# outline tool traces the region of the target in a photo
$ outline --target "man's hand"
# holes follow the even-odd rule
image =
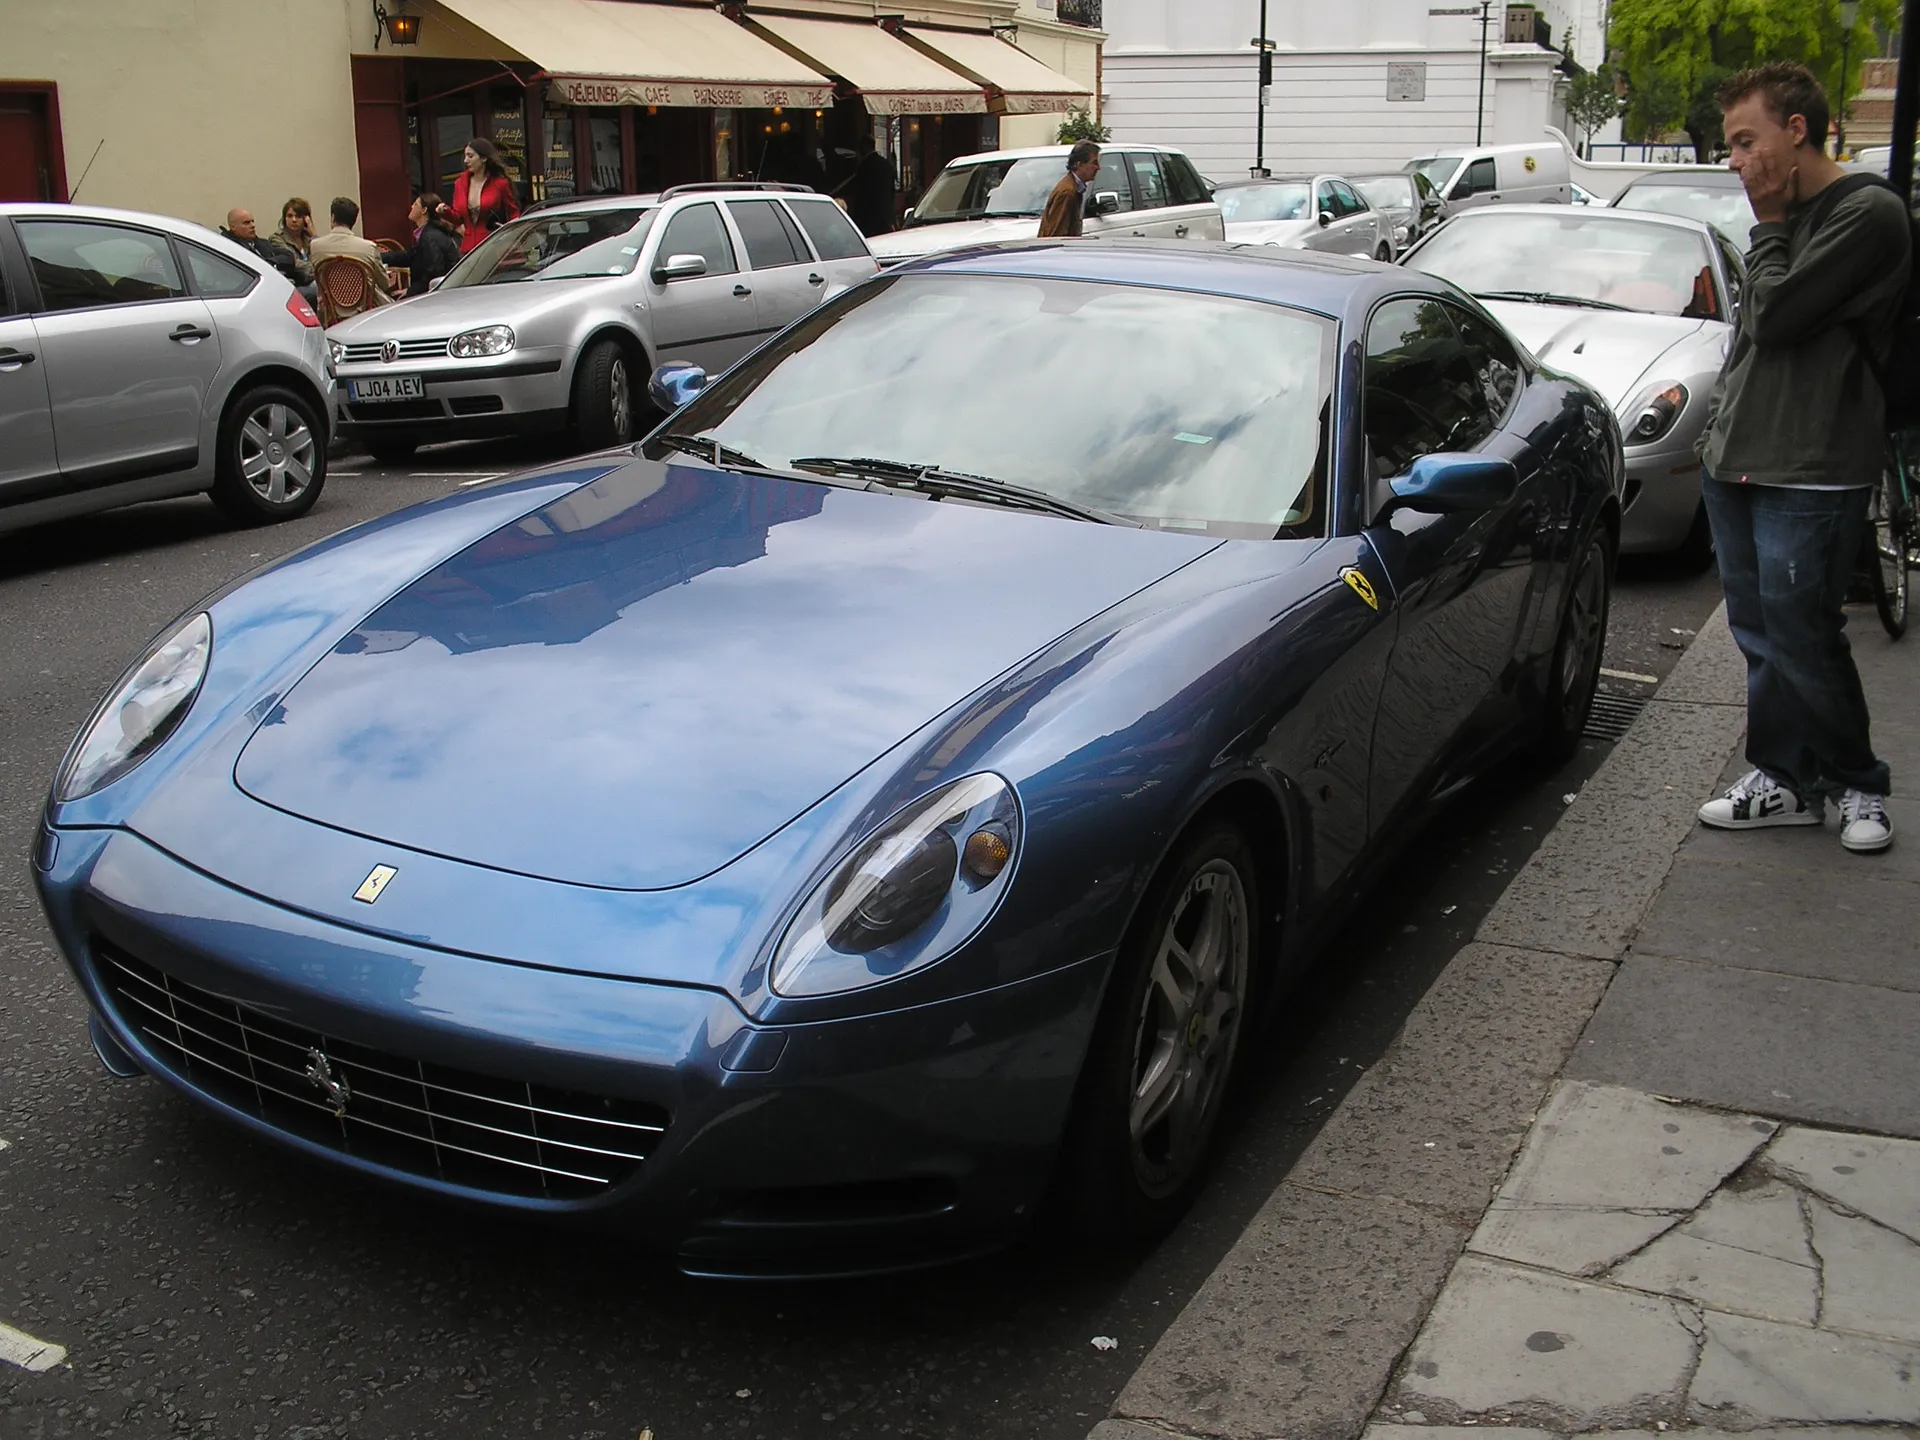
[[[1784,223],[1789,210],[1799,201],[1799,167],[1796,161],[1766,157],[1757,154],[1742,168],[1741,175],[1753,211],[1759,223]]]

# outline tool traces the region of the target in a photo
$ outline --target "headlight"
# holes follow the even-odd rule
[[[206,672],[212,635],[209,615],[199,612],[158,643],[98,709],[64,761],[55,784],[56,799],[68,801],[85,796],[128,773],[163,742],[187,712]]]
[[[345,361],[346,347],[342,342],[329,340],[328,345],[330,358],[333,364],[337,366]]]
[[[1394,241],[1397,246],[1406,244],[1409,236],[1410,227],[1404,223],[1394,226],[1393,235]]]
[[[1020,837],[1019,809],[1011,787],[997,775],[981,773],[948,784],[905,807],[877,829],[814,891],[789,927],[774,960],[770,981],[773,992],[786,997],[818,996],[858,989],[923,968],[952,952],[987,920],[1009,881]]]
[[[469,358],[494,356],[506,353],[515,347],[514,331],[507,325],[493,325],[461,333],[453,337],[449,344],[449,354],[456,358]]]
[[[1680,383],[1662,383],[1648,388],[1628,410],[1624,441],[1630,445],[1643,445],[1658,440],[1669,431],[1688,402],[1688,391]]]

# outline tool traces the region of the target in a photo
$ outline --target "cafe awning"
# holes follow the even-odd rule
[[[784,15],[751,14],[748,24],[792,55],[824,73],[842,79],[858,91],[868,111],[876,116],[985,113],[989,107],[982,87],[935,59],[870,22],[802,18]]]
[[[820,107],[832,104],[833,86],[824,75],[710,8],[686,5],[629,3],[625,0],[438,0],[444,6],[543,69],[560,101],[583,105],[633,105],[722,108]]]
[[[905,31],[912,41],[955,69],[985,85],[993,92],[991,107],[996,113],[1015,114],[1058,112],[1091,107],[1092,90],[1056,71],[1011,43],[987,33],[915,28]]]

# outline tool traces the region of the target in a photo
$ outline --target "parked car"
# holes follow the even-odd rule
[[[1407,172],[1423,174],[1442,195],[1454,212],[1496,204],[1537,203],[1569,203],[1572,198],[1568,151],[1556,141],[1546,139],[1532,144],[1464,148],[1433,153],[1411,161],[1404,168]]]
[[[340,431],[384,462],[402,461],[424,442],[572,427],[582,448],[595,449],[630,441],[640,433],[645,377],[662,360],[685,359],[719,370],[816,305],[829,292],[876,272],[864,239],[832,199],[795,186],[727,184],[674,187],[656,196],[611,197],[554,204],[495,231],[429,293],[340,322],[327,332],[340,381]]]
[[[929,185],[900,231],[871,239],[872,251],[883,266],[967,245],[1035,237],[1047,197],[1063,175],[1070,146],[1055,146],[987,152],[956,158]],[[1099,236],[1222,239],[1222,216],[1209,187],[1182,153],[1163,147],[1128,143],[1103,146],[1102,167],[1088,191],[1085,234]]]
[[[1478,304],[1437,278],[1339,257],[1184,242],[1004,246],[903,266],[830,302],[703,390],[696,366],[663,366],[659,387],[700,392],[634,452],[579,459],[443,499],[279,561],[171,626],[97,712],[59,770],[35,855],[39,894],[92,1006],[94,1043],[117,1072],[147,1071],[229,1122],[343,1169],[517,1213],[596,1221],[700,1274],[848,1274],[979,1252],[1028,1225],[1055,1177],[1087,1234],[1142,1237],[1171,1227],[1196,1189],[1238,1061],[1380,866],[1463,781],[1526,746],[1561,757],[1575,748],[1597,683],[1619,509],[1619,434],[1597,394],[1530,361]]]
[[[325,482],[332,380],[319,318],[292,285],[263,261],[214,232],[189,222],[126,210],[25,202],[0,204],[0,531],[151,499],[205,492],[229,515],[245,524],[290,519],[312,508]]]
[[[1444,221],[1449,213],[1446,203],[1425,175],[1416,171],[1357,177],[1351,183],[1371,205],[1381,212],[1391,227],[1392,239],[1396,254],[1402,252],[1422,235]]]
[[[1684,216],[1710,224],[1740,250],[1746,249],[1756,220],[1740,176],[1726,167],[1701,167],[1696,171],[1659,171],[1634,180],[1609,203],[1613,208]]]
[[[1729,345],[1746,272],[1739,251],[1724,235],[1696,219],[1599,207],[1501,206],[1461,215],[1409,252],[1402,264],[1449,280],[1474,294],[1543,364],[1586,381],[1607,398],[1624,436],[1627,474],[1620,548],[1627,553],[1678,552],[1685,561],[1703,569],[1714,553],[1700,492],[1700,466],[1694,452]]]
[[[1348,180],[1329,175],[1252,179],[1221,186],[1214,193],[1225,221],[1225,238],[1236,243],[1269,245],[1362,256],[1386,262],[1392,260],[1394,248],[1392,221],[1385,213],[1374,208]]]

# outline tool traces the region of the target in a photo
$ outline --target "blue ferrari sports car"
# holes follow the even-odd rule
[[[694,1274],[817,1275],[876,1271],[978,1252],[1013,1238],[1046,1200],[1093,1233],[1145,1237],[1170,1227],[1198,1186],[1224,1095],[1275,1002],[1392,851],[1463,781],[1519,751],[1570,755],[1596,687],[1620,517],[1622,440],[1602,398],[1537,364],[1474,302],[1439,278],[1339,257],[1221,245],[1040,242],[959,252],[896,269],[841,294],[718,378],[667,365],[653,387],[675,409],[643,443],[479,487],[339,534],[223,589],[162,633],[99,707],[59,769],[34,853],[40,895],[91,1006],[94,1047],[116,1074],[150,1073],[236,1125],[340,1167],[439,1196],[613,1226]]]

